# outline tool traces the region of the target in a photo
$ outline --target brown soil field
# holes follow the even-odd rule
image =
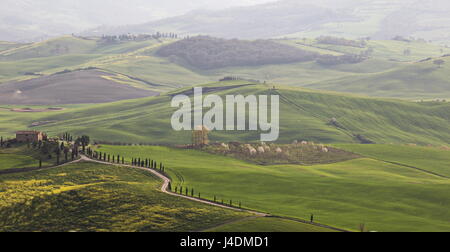
[[[18,82],[5,83],[0,85],[0,103],[12,105],[47,105],[70,104],[99,103],[105,103],[129,99],[140,98],[159,95],[158,93],[133,87],[128,85],[119,83],[104,78],[101,76],[112,76],[112,74],[97,70],[81,70],[77,71],[57,74]],[[40,112],[38,111],[16,111],[19,112]]]

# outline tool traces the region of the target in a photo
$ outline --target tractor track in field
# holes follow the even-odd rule
[[[379,159],[371,157],[369,157],[369,158],[390,164],[392,164],[408,168],[417,170],[427,174],[446,179],[450,179],[450,177],[444,175],[438,174],[438,173],[427,170],[417,167],[401,163]]]

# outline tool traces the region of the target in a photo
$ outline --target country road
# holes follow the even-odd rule
[[[150,172],[154,175],[163,180],[163,185],[162,183],[161,191],[167,194],[174,196],[183,198],[202,203],[210,205],[227,209],[239,211],[246,212],[262,217],[266,217],[270,216],[269,214],[238,208],[224,205],[216,203],[210,201],[197,198],[188,196],[175,193],[168,190],[169,184],[171,181],[170,179],[157,171],[152,169],[135,166],[123,164],[119,164],[106,162],[92,159],[86,156],[82,155],[80,160],[102,164],[119,166],[132,168],[144,170]]]
[[[304,220],[293,218],[278,216],[273,215],[252,210],[245,209],[224,205],[210,201],[194,197],[192,197],[175,193],[168,190],[171,180],[167,177],[155,170],[148,168],[141,167],[130,165],[113,163],[92,159],[82,154],[79,159],[63,164],[56,166],[50,167],[36,168],[14,169],[10,170],[0,171],[0,175],[5,174],[23,173],[47,169],[51,169],[70,165],[76,163],[82,162],[82,161],[102,164],[107,165],[126,167],[143,170],[151,173],[155,176],[161,179],[163,183],[160,190],[164,193],[173,196],[182,198],[201,203],[213,206],[231,210],[244,212],[252,214],[256,217],[270,217],[288,220],[315,226],[325,228],[336,231],[343,232],[350,232],[350,231],[326,225],[318,223],[312,223]]]

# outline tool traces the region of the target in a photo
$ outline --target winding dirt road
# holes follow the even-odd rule
[[[183,198],[202,203],[214,206],[232,210],[246,212],[253,214],[260,217],[266,217],[270,216],[269,214],[248,210],[238,208],[224,205],[201,199],[184,195],[177,194],[168,190],[171,180],[167,177],[157,171],[152,169],[123,164],[119,164],[106,162],[92,159],[86,156],[82,155],[80,160],[84,161],[91,162],[108,165],[112,165],[144,170],[150,172],[154,175],[162,180],[163,182],[161,189],[161,191],[167,194],[174,196]]]

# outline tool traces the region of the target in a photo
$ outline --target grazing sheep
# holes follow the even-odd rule
[[[307,145],[309,143],[306,141],[302,141],[301,144],[303,145]]]
[[[256,155],[257,154],[257,150],[254,148],[252,146],[250,150],[249,148],[250,155]]]
[[[329,149],[325,147],[323,149],[322,147],[322,152],[327,153],[329,152]]]
[[[279,146],[276,150],[276,153],[282,153],[283,152],[281,148]]]
[[[270,152],[271,150],[272,149],[268,146],[264,146],[264,150],[267,152]]]

